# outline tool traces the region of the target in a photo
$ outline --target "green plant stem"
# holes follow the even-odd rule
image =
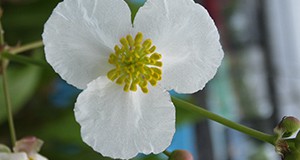
[[[9,126],[11,137],[11,141],[13,146],[15,145],[16,139],[16,134],[14,125],[12,109],[11,104],[10,97],[8,89],[7,75],[6,70],[6,61],[8,60],[2,59],[2,77],[3,85],[3,89],[5,100],[5,101],[7,112]]]
[[[0,69],[2,74],[3,89],[5,101],[7,112],[9,126],[9,130],[10,130],[12,146],[14,146],[16,141],[16,135],[13,118],[11,103],[8,88],[7,74],[6,71],[7,65],[9,61],[6,59],[1,58],[1,65]],[[4,36],[4,32],[2,27],[1,18],[0,16],[0,46],[3,47],[5,43]],[[2,11],[1,7],[0,5],[1,13]],[[1,54],[0,52],[0,56],[2,56]]]
[[[42,40],[38,41],[28,44],[15,48],[16,49],[11,49],[9,52],[13,54],[16,54],[24,52],[30,50],[38,48],[43,46],[43,42],[41,41]]]
[[[171,154],[171,153],[166,150],[162,152],[166,155],[166,156],[170,158]]]
[[[49,68],[49,65],[46,63],[42,61],[39,61],[30,57],[28,57],[21,55],[15,55],[7,52],[3,52],[2,54],[2,58],[8,59],[8,60],[17,62],[25,64],[31,64],[45,68]]]
[[[229,120],[211,112],[202,108],[187,102],[182,100],[175,97],[172,97],[172,100],[176,107],[181,107],[181,108],[191,112],[194,112],[202,116],[214,121],[231,128],[246,134],[255,138],[262,141],[267,142],[274,145],[275,143],[276,137],[272,135],[266,134],[248,127],[242,125],[235,122]]]
[[[2,23],[0,23],[0,33],[1,31],[0,36],[0,42],[1,46],[4,45],[4,36],[3,33],[4,35],[3,31],[4,32],[2,27]],[[1,17],[0,16],[0,18],[1,18]]]

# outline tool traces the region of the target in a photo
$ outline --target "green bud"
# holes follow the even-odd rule
[[[281,121],[276,127],[274,130],[275,133],[279,135],[283,138],[289,137],[295,133],[295,132],[299,130],[300,126],[300,122],[297,118],[290,116],[285,116],[287,117],[283,117]]]
[[[193,157],[191,153],[185,150],[176,150],[172,152],[170,157],[169,160],[193,160]]]

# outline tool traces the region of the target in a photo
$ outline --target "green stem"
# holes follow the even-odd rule
[[[3,33],[4,35],[3,31],[4,32],[2,28],[2,23],[0,23],[0,33],[1,31],[0,36],[0,40],[1,48],[3,44],[4,46],[4,37]]]
[[[1,21],[2,15],[2,9],[0,5],[0,43],[1,47],[5,44],[4,39],[4,32]]]
[[[6,71],[7,65],[9,61],[5,59],[1,59],[1,65],[0,69],[2,73],[3,81],[3,89],[5,100],[6,107],[7,111],[9,127],[10,132],[11,136],[12,147],[13,145],[14,147],[16,140],[16,136],[14,124],[13,118],[12,109],[9,92],[8,89],[7,75]],[[2,15],[1,14],[0,16],[0,46],[3,47],[5,43],[4,38],[4,32],[2,27],[1,18]],[[0,7],[1,13],[2,14],[2,9],[0,5]],[[0,56],[2,56],[1,54],[0,52]]]
[[[194,112],[202,116],[226,126],[241,132],[260,140],[267,142],[274,145],[276,139],[277,138],[272,135],[266,134],[248,127],[242,125],[235,122],[229,120],[211,112],[202,108],[187,102],[174,97],[172,97],[172,100],[176,107],[180,107],[188,111]]]
[[[6,107],[7,111],[9,127],[11,136],[11,140],[13,147],[15,144],[16,140],[16,136],[14,124],[13,118],[12,109],[10,98],[9,92],[8,89],[8,84],[7,79],[6,66],[7,60],[2,59],[2,70],[3,84],[3,88],[5,100]]]
[[[16,54],[30,50],[38,48],[43,46],[43,42],[40,40],[41,41],[37,41],[29,44],[24,45],[20,47],[18,47],[14,49],[9,50],[10,53],[15,54]]]
[[[2,54],[2,58],[8,59],[9,61],[13,61],[25,64],[31,64],[46,68],[49,68],[49,65],[46,63],[42,61],[39,61],[35,59],[28,57],[20,55],[14,55],[7,52],[3,52]]]
[[[166,156],[170,158],[171,154],[171,153],[166,150],[162,152],[166,155]]]

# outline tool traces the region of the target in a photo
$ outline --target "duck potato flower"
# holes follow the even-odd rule
[[[47,158],[43,156],[38,153],[40,150],[43,144],[43,141],[35,137],[26,137],[21,139],[16,142],[14,147],[13,148],[13,152],[11,152],[11,151],[7,146],[0,144],[0,160],[48,160]]]
[[[33,154],[29,156],[27,153],[23,152],[8,153],[0,152],[0,160],[48,160],[48,159],[37,153]]]
[[[4,152],[0,152],[0,159],[3,160],[28,160],[27,154],[24,152],[16,153],[6,152],[8,153]]]
[[[12,154],[19,154],[20,152],[20,155],[24,153],[26,153],[28,157],[28,160],[48,160],[47,158],[43,156],[38,153],[43,145],[44,142],[40,139],[37,138],[33,136],[28,136],[30,137],[25,137],[21,139],[16,142],[14,147],[13,148],[14,153]],[[17,159],[11,159],[14,160],[19,160]]]
[[[138,11],[132,24],[130,9],[124,0],[65,0],[59,3],[46,23],[44,28],[43,39],[47,61],[64,80],[78,88],[83,90],[78,97],[74,109],[76,121],[81,125],[81,134],[84,142],[91,146],[94,150],[112,158],[129,159],[140,153],[148,154],[153,153],[157,154],[163,151],[170,145],[175,129],[175,109],[167,90],[173,90],[179,93],[193,93],[203,88],[208,81],[213,78],[223,57],[223,52],[219,40],[219,35],[213,21],[205,9],[191,0],[148,0]]]

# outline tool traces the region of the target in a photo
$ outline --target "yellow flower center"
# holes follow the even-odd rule
[[[120,39],[121,46],[116,45],[114,48],[115,52],[110,54],[108,62],[116,67],[107,73],[107,77],[111,80],[115,82],[120,85],[124,85],[123,90],[127,92],[130,91],[137,91],[137,86],[139,86],[144,93],[148,93],[148,88],[147,86],[149,82],[154,87],[160,79],[161,81],[162,71],[161,69],[162,65],[161,58],[161,54],[155,52],[156,48],[152,43],[151,39],[147,39],[143,42],[143,34],[139,32],[134,38],[130,35],[125,36]]]

